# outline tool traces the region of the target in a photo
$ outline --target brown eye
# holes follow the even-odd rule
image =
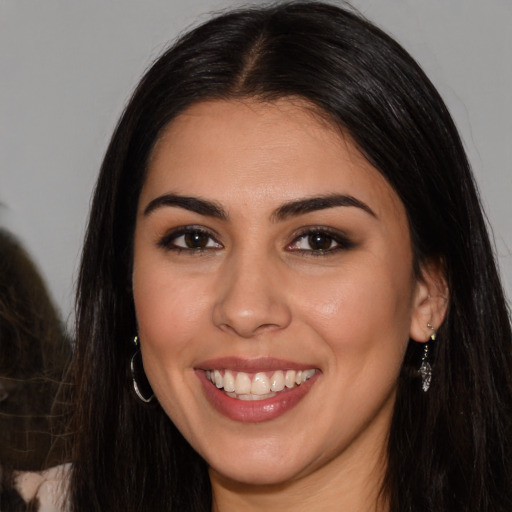
[[[331,249],[336,242],[333,239],[330,235],[323,233],[315,233],[308,236],[308,242],[311,250],[318,251],[327,251]]]
[[[315,255],[326,255],[333,254],[340,250],[345,250],[353,248],[354,244],[343,232],[326,227],[324,228],[315,228],[305,231],[299,236],[288,246],[288,250],[295,251],[306,254]]]
[[[181,251],[200,252],[204,250],[211,250],[221,249],[222,245],[216,241],[214,237],[207,231],[192,226],[188,227],[180,228],[164,236],[158,243],[159,246],[167,250]]]
[[[207,247],[210,240],[210,238],[206,233],[200,232],[190,232],[192,233],[187,233],[183,236],[183,240],[186,247],[192,249],[203,249]]]

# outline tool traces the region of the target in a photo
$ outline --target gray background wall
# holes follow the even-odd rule
[[[208,13],[226,7],[251,3],[232,0],[0,0],[0,204],[0,224],[18,235],[38,264],[65,319],[72,321],[73,288],[92,187],[112,130],[125,102],[141,74],[175,36],[190,26],[207,19]],[[364,14],[398,39],[421,64],[445,98],[461,132],[480,187],[485,207],[495,235],[498,254],[508,296],[512,297],[512,25],[512,0],[354,0],[353,4]]]

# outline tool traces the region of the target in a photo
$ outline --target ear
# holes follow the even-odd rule
[[[443,262],[439,260],[435,262],[431,261],[420,266],[420,274],[416,281],[416,286],[413,299],[413,309],[411,318],[410,333],[410,338],[418,342],[427,342],[434,331],[438,330],[445,317],[448,305],[449,295],[449,291],[444,270]]]

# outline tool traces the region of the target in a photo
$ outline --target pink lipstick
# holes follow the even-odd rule
[[[278,417],[290,410],[307,394],[320,375],[320,371],[313,367],[282,360],[267,358],[251,360],[235,358],[224,358],[202,362],[195,371],[201,383],[207,399],[218,412],[231,419],[237,421],[254,423],[268,421]]]

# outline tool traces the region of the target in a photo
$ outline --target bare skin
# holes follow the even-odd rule
[[[382,175],[364,159],[352,142],[312,112],[310,107],[299,101],[283,100],[273,103],[214,101],[195,104],[172,122],[156,145],[140,199],[135,235],[133,290],[145,370],[159,402],[178,428],[209,465],[215,512],[277,510],[310,511],[345,510],[353,512],[386,511],[386,504],[377,500],[386,464],[386,444],[395,399],[397,378],[409,338],[426,342],[431,332],[426,323],[441,324],[445,301],[437,299],[439,276],[427,271],[421,280],[414,275],[409,229],[403,205]],[[230,399],[204,376],[223,362],[221,372],[248,366],[252,373],[278,368],[314,369],[314,376],[292,407],[277,397],[258,403],[248,421],[239,394]],[[299,396],[297,388],[287,396]]]

